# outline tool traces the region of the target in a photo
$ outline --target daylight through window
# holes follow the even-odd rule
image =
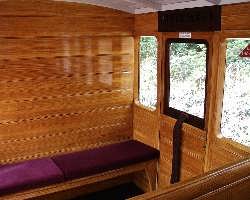
[[[141,36],[140,39],[139,61],[139,103],[147,107],[155,109],[156,108],[157,98],[157,51],[158,47],[157,38],[154,36]]]
[[[169,85],[165,87],[169,87],[168,96],[168,103],[167,114],[174,117],[178,117],[178,116],[181,111],[189,114],[189,123],[195,126],[202,128],[204,127],[205,104],[206,88],[206,80],[207,58],[208,45],[206,41],[200,40],[189,40],[173,39],[168,41],[168,56],[167,60],[169,61],[167,69]]]
[[[246,39],[227,39],[226,64],[225,80],[224,89],[224,94],[222,115],[221,126],[221,132],[224,137],[229,138],[235,141],[243,144],[250,147],[250,57],[241,57],[240,54],[250,43],[250,38]]]

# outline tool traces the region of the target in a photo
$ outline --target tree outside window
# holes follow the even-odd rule
[[[139,103],[147,107],[154,109],[156,108],[157,98],[157,51],[158,47],[157,38],[154,36],[141,36],[140,39],[139,63]]]

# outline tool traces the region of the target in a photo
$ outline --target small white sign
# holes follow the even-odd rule
[[[191,32],[179,32],[179,38],[191,38],[192,36]]]

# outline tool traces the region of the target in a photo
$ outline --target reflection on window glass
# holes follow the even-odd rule
[[[139,67],[139,102],[143,105],[150,108],[154,108],[156,107],[157,97],[157,46],[158,46],[157,42],[157,38],[154,36],[143,36],[141,38],[140,36],[140,41],[139,62],[140,60]]]
[[[206,79],[206,64],[207,48],[206,44],[202,43],[190,42],[171,42],[169,48],[169,57],[170,79],[170,86],[169,103],[169,107],[182,111],[200,118],[204,118],[205,85]]]
[[[227,39],[226,64],[225,82],[224,89],[224,93],[223,106],[221,126],[221,132],[224,137],[229,138],[235,141],[243,144],[250,147],[250,58],[244,58],[239,56],[242,50],[246,48],[250,42],[250,38],[248,39]]]

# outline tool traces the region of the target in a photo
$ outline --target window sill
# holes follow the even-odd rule
[[[141,108],[154,113],[155,112],[157,111],[157,106],[156,104],[156,108],[151,108],[143,105],[138,101],[140,100],[136,100],[135,99],[134,104],[140,108]]]
[[[236,148],[250,153],[250,147],[247,146],[243,144],[237,142],[231,139],[223,137],[224,136],[220,135],[218,137],[217,135],[217,140],[221,142],[226,145],[230,145]]]

